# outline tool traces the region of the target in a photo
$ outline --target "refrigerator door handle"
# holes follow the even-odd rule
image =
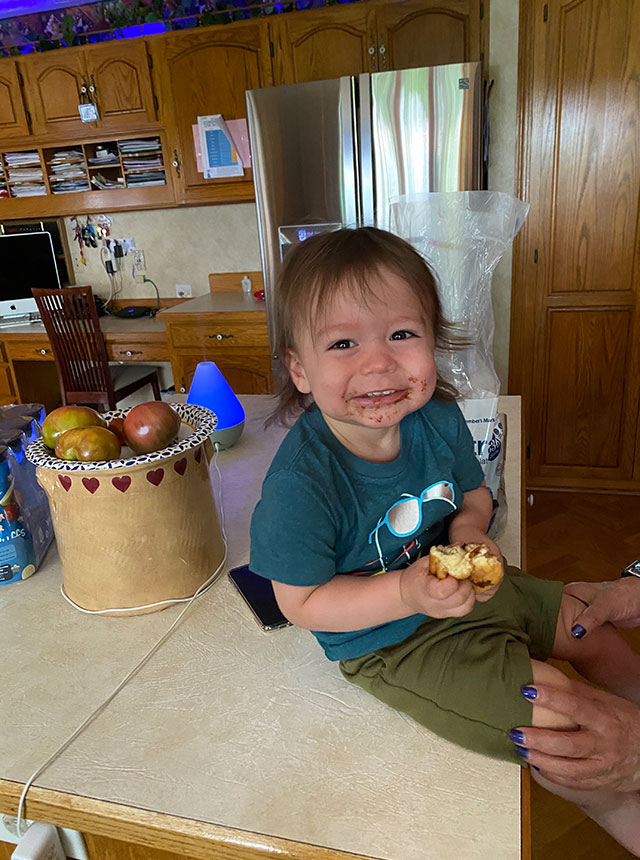
[[[344,226],[351,227],[356,227],[359,223],[360,214],[359,209],[358,166],[356,138],[356,126],[354,86],[354,80],[350,77],[341,77],[340,82],[340,119],[342,135],[342,183],[344,191]]]
[[[359,98],[359,115],[358,120],[359,132],[360,190],[360,222],[362,226],[375,226],[374,213],[374,174],[372,134],[371,87],[371,76],[365,73],[360,75],[358,80]]]

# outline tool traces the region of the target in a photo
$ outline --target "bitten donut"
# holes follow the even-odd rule
[[[442,580],[448,575],[458,579],[470,579],[475,592],[482,592],[494,587],[499,584],[503,577],[504,573],[501,561],[491,553],[488,547],[483,544],[467,544],[460,546],[432,546],[429,553],[430,573]]]

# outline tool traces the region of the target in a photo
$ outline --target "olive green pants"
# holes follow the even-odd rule
[[[476,604],[472,612],[462,618],[428,619],[410,636],[401,642],[360,657],[340,661],[340,667],[344,676],[395,709],[406,713],[437,734],[462,746],[495,757],[525,764],[516,754],[507,734],[512,727],[531,725],[532,703],[519,694],[521,687],[532,682],[531,658],[544,661],[549,657],[553,645],[562,595],[562,583],[536,579],[514,567],[506,566],[504,579],[496,595],[489,601]]]

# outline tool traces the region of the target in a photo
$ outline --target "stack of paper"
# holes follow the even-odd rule
[[[7,176],[11,189],[12,196],[17,197],[40,196],[46,194],[46,187],[43,181],[43,174],[38,153],[34,151],[28,152],[14,152],[4,153],[4,159],[7,166]]]
[[[84,158],[82,152],[76,150],[56,151],[49,164],[54,174],[49,176],[51,191],[55,194],[89,190],[89,186]]]

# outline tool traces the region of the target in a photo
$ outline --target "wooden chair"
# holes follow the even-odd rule
[[[146,385],[151,384],[155,400],[161,399],[157,370],[145,366],[125,365],[110,365],[91,287],[67,287],[52,290],[38,289],[32,290],[54,354],[63,405],[86,404],[98,406],[100,411],[116,409],[116,403]]]

